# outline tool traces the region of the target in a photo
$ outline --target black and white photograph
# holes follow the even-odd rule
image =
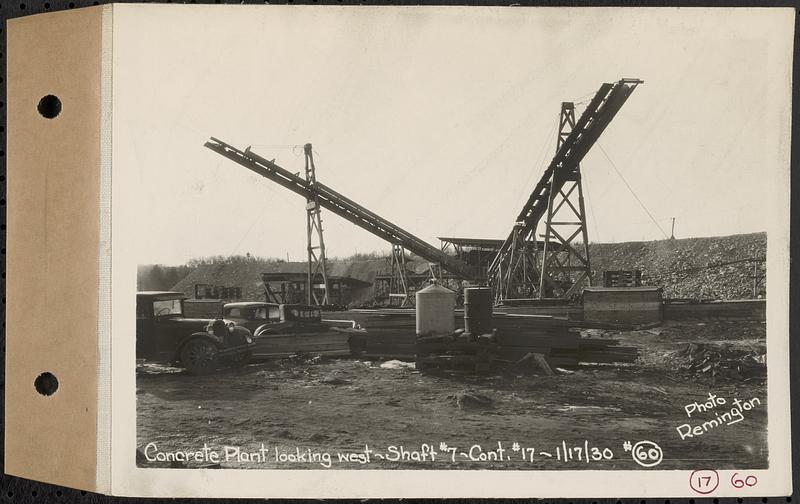
[[[127,8],[114,18],[113,117],[113,205],[125,205],[125,216],[113,220],[114,249],[126,258],[115,266],[114,296],[125,307],[124,338],[130,337],[135,295],[135,351],[123,356],[131,387],[124,442],[135,447],[135,467],[165,479],[215,469],[299,471],[420,471],[546,474],[578,471],[551,495],[570,496],[590,472],[671,473],[685,495],[762,491],[765,472],[785,464],[787,425],[773,411],[787,411],[789,147],[792,10],[764,9],[429,7],[163,8]]]

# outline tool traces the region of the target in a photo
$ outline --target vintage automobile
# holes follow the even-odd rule
[[[351,321],[323,321],[319,307],[297,304],[278,304],[262,302],[238,302],[225,304],[223,308],[224,318],[251,330],[256,345],[253,354],[253,358],[279,358],[301,353],[332,356],[342,356],[351,354],[351,338],[361,336],[364,332]]]
[[[186,318],[183,314],[185,295],[179,292],[155,291],[137,292],[136,309],[137,326],[136,331],[136,358],[158,362],[176,364],[184,368],[192,375],[202,375],[211,373],[223,365],[237,367],[245,365],[251,357],[255,345],[251,332],[245,327],[238,326],[231,321],[220,319],[204,319]]]

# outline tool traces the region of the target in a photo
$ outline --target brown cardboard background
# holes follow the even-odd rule
[[[8,214],[6,359],[5,470],[11,475],[93,490],[96,485],[98,242],[100,139],[100,87],[102,7],[15,19],[8,22]],[[44,119],[35,108],[40,98],[51,93],[62,99],[62,113],[53,120]],[[45,370],[54,373],[60,382],[57,392],[48,398],[37,393],[33,386],[34,379]]]

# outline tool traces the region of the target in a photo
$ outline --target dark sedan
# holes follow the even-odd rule
[[[334,356],[342,356],[351,354],[350,337],[364,331],[354,328],[352,323],[339,321],[323,321],[319,307],[296,304],[278,304],[262,302],[239,302],[226,304],[223,308],[224,318],[251,330],[256,344],[252,355],[257,358],[278,358],[300,353]]]

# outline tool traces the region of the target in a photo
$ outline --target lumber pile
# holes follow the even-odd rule
[[[632,347],[620,346],[618,340],[608,339],[584,339],[582,338],[579,343],[577,355],[577,359],[581,362],[604,363],[628,363],[636,361],[639,355],[638,347]]]
[[[577,322],[564,318],[545,316],[525,316],[502,314],[495,314],[493,318],[493,339],[487,340],[469,335],[464,337],[462,317],[455,315],[457,331],[452,335],[438,336],[433,339],[417,341],[414,310],[355,310],[332,314],[326,314],[326,318],[355,320],[367,331],[363,338],[362,349],[364,357],[400,359],[414,359],[420,354],[431,360],[433,355],[446,356],[457,367],[464,363],[475,362],[475,355],[487,353],[494,362],[511,364],[517,362],[528,354],[541,354],[551,367],[575,367],[581,362],[609,363],[614,362],[634,362],[639,355],[635,347],[620,347],[618,341],[609,339],[583,338],[573,328]],[[479,339],[486,348],[475,348]]]
[[[515,325],[507,322],[496,324],[502,327],[497,329],[497,333],[499,360],[511,363],[515,363],[522,359],[528,354],[542,354],[551,367],[566,367],[578,365],[577,352],[580,338],[579,334],[569,330],[568,326],[552,321],[537,322],[537,324]]]
[[[460,329],[451,334],[417,337],[416,342],[416,368],[422,370],[433,367],[454,369],[464,369],[477,372],[488,371],[497,355],[498,347],[495,334],[469,334]]]
[[[325,319],[354,320],[368,332],[362,338],[358,338],[360,349],[365,357],[397,359],[413,359],[416,352],[415,346],[416,342],[415,332],[416,328],[415,314],[414,310],[397,309],[399,310],[355,310],[344,312],[333,312],[325,314]]]

